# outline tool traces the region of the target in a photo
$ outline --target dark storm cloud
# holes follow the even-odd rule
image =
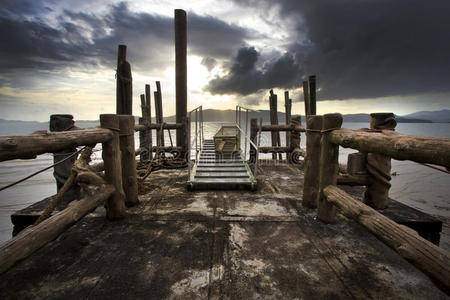
[[[290,88],[295,86],[301,78],[301,67],[295,62],[294,58],[291,54],[287,53],[271,61],[266,61],[260,67],[257,63],[259,54],[254,47],[244,47],[240,48],[227,75],[223,77],[217,77],[209,82],[206,89],[214,94],[232,94],[249,95],[261,89],[266,89],[274,87],[286,88]]]
[[[276,7],[280,8],[280,19],[288,18],[296,23],[296,30],[290,33],[292,43],[287,50],[295,58],[295,62],[304,69],[303,78],[309,74],[317,74],[320,90],[319,99],[335,99],[364,98],[450,91],[450,41],[449,37],[450,23],[448,16],[450,9],[450,0],[438,0],[428,3],[417,0],[406,1],[374,0],[357,1],[351,0],[324,0],[318,1],[296,0],[273,0],[257,1],[234,1],[253,8],[259,6],[261,10]],[[209,84],[212,92],[221,93],[227,84],[234,82],[233,76],[241,76],[230,70],[230,74],[223,78],[216,78]],[[255,92],[261,86],[252,82],[261,80],[260,73],[256,72],[246,78],[253,85],[246,92]],[[242,88],[229,87],[228,92],[242,94]],[[278,82],[271,81],[272,87],[280,87]],[[300,86],[300,82],[295,83]]]
[[[25,13],[25,1],[18,1],[15,7],[15,1],[7,1],[8,5],[7,10],[15,13],[14,18],[9,14],[0,16],[0,74],[8,74],[21,73],[31,70],[48,70],[63,69],[68,67],[89,68],[98,66],[115,67],[116,61],[117,44],[125,44],[129,47],[127,56],[132,65],[133,70],[144,70],[164,68],[173,64],[174,57],[173,24],[173,18],[129,10],[126,3],[121,3],[109,7],[103,16],[85,13],[65,11],[60,14],[57,19],[57,25],[49,25],[38,18],[18,17],[22,9]],[[189,49],[190,53],[215,58],[230,56],[234,48],[244,44],[244,40],[253,33],[208,16],[200,16],[193,13],[188,13],[188,29]],[[47,9],[36,5],[35,10]]]

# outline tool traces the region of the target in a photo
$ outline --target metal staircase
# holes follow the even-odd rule
[[[189,144],[193,147],[195,143],[196,157],[193,166],[189,168],[189,175],[187,186],[189,190],[240,190],[245,189],[254,190],[256,187],[256,181],[253,173],[245,159],[247,149],[246,144],[244,154],[240,149],[236,150],[234,145],[229,145],[225,143],[218,147],[212,139],[203,140],[201,106],[190,113],[195,113],[196,126],[195,141]],[[238,137],[240,140],[240,131],[243,132],[238,123],[234,124],[238,133]],[[197,124],[199,119],[198,114],[200,114],[200,124]],[[248,138],[244,132],[245,139]],[[219,152],[218,148],[222,149]]]

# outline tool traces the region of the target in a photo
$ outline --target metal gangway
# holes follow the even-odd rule
[[[261,137],[261,129],[259,132],[258,145],[252,142],[248,135],[248,116],[250,109],[239,106],[236,106],[236,117],[234,123],[222,123],[221,129],[217,132],[215,136],[205,139],[202,106],[200,106],[189,112],[189,124],[195,123],[195,133],[192,141],[189,140],[188,163],[189,166],[187,186],[189,190],[206,190],[217,189],[222,190],[256,189],[256,174],[258,163],[259,146]],[[247,161],[247,155],[252,145],[252,151],[256,151],[256,160],[252,171]],[[229,140],[236,139],[237,147],[233,147]],[[241,116],[245,111],[245,126],[242,126],[242,120]],[[191,125],[188,134],[190,139],[191,137]],[[192,151],[195,154],[192,161]],[[243,143],[240,141],[243,136]]]

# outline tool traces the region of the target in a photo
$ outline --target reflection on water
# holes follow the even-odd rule
[[[392,172],[399,174],[392,177],[392,187],[390,191],[391,197],[418,209],[442,217],[450,218],[450,201],[448,197],[450,182],[450,175],[436,171],[409,161],[392,161]],[[7,240],[11,237],[12,227],[10,220],[11,213],[42,199],[56,193],[56,188],[51,169],[25,182],[0,192],[0,242]],[[44,154],[33,160],[15,160],[0,163],[0,186],[6,185],[45,167],[52,164],[53,160],[51,154]],[[397,127],[397,131],[402,133],[429,136],[437,136],[450,138],[450,124],[425,123],[421,124],[401,123]],[[222,124],[221,123],[207,122],[204,127],[204,134],[206,138],[212,138]],[[270,132],[263,132],[261,140],[261,146],[271,146]],[[346,158],[349,153],[355,152],[353,149],[340,149],[340,163],[346,163]],[[345,123],[343,127],[354,129],[368,127],[367,123]],[[96,151],[93,156],[94,161],[101,160],[101,151]],[[165,144],[170,146],[169,132],[165,132]],[[285,133],[280,133],[281,144],[285,145]],[[302,133],[301,146],[305,149],[305,137]],[[271,158],[271,154],[261,154],[261,158]],[[191,142],[195,139],[195,132],[191,131]],[[173,142],[175,142],[175,133],[171,130]],[[135,134],[136,145],[138,145],[138,133]],[[244,145],[244,136],[242,135],[240,144]],[[33,127],[23,133],[35,131]],[[152,140],[156,141],[155,131]],[[98,145],[96,149],[100,150]],[[191,155],[194,156],[194,150]]]

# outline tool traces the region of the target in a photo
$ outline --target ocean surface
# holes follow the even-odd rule
[[[433,215],[444,221],[444,233],[441,238],[441,246],[450,251],[450,197],[450,175],[421,165],[410,161],[402,161],[392,160],[392,169],[397,175],[392,177],[390,193],[390,197],[422,211]],[[0,243],[11,238],[12,228],[10,217],[12,213],[56,193],[56,186],[51,169],[23,182],[0,192]],[[32,160],[16,160],[0,162],[0,188],[52,164],[53,159],[51,154],[43,154]],[[396,130],[400,133],[450,138],[450,123],[398,123]],[[26,134],[39,130],[46,130],[48,125],[44,123],[39,124],[18,123],[7,125],[4,123],[0,125],[0,135]],[[211,138],[224,123],[207,122],[204,126],[204,134],[206,138]],[[368,123],[344,123],[343,127],[354,129],[368,127]],[[346,163],[346,156],[356,150],[341,148],[340,155],[340,163]],[[262,133],[261,146],[270,145],[270,133]],[[93,162],[101,160],[101,145],[97,145],[93,157]],[[97,123],[83,123],[83,127],[95,127]],[[301,146],[305,149],[305,137],[302,133],[301,140]],[[285,145],[285,134],[281,132],[281,144]],[[169,135],[165,134],[166,145],[170,145]],[[191,141],[195,141],[195,133],[191,131]],[[263,154],[262,157],[270,158],[272,154]],[[138,133],[135,137],[136,144],[138,144]],[[192,151],[193,158],[196,151]],[[157,140],[154,135],[153,140]],[[242,136],[242,146],[244,140]],[[195,123],[192,127],[195,129]]]

